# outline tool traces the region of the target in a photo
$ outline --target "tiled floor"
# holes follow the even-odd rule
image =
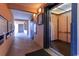
[[[7,55],[10,56],[24,56],[24,55],[33,51],[41,49],[33,40],[28,37],[29,36],[23,33],[18,33],[15,37],[14,41]]]

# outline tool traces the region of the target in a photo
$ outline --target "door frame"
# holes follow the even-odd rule
[[[71,30],[71,55],[74,56],[75,55],[76,57],[77,53],[77,3],[72,3],[72,11],[71,9],[72,13],[72,17]],[[51,39],[50,35],[51,36],[50,34],[52,33],[50,32],[51,30],[49,28],[49,20],[50,22],[49,10],[53,7],[59,5],[61,3],[49,3],[48,6],[47,5],[44,9],[43,19],[44,29],[44,48],[49,48],[50,47]]]

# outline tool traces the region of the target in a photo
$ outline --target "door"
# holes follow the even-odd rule
[[[24,29],[23,24],[18,24],[18,33],[23,33],[24,31]]]

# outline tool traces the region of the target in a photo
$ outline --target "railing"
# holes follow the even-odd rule
[[[5,38],[7,39],[8,38],[8,35],[11,35],[11,33],[13,33],[14,32],[14,30],[11,31],[6,33],[6,34],[2,34],[2,35],[0,35],[0,46],[4,41]],[[6,37],[5,37],[6,36]]]

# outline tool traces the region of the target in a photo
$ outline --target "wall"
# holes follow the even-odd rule
[[[0,34],[3,34],[4,31],[6,34],[7,28],[5,21],[8,20],[8,31],[14,30],[13,19],[12,15],[9,9],[8,9],[6,4],[0,4],[0,15],[4,17],[5,18],[7,19],[4,19],[3,25],[2,23],[0,23],[0,25],[1,25],[3,26],[0,26],[0,31],[1,33]],[[13,33],[10,37],[9,35],[7,41],[5,37],[4,39],[4,41],[0,46],[0,55],[6,55],[13,41]],[[1,28],[3,29],[1,32]],[[1,18],[0,20],[1,21]],[[3,20],[3,19],[2,18],[2,20]],[[12,24],[12,25],[11,26],[11,24]]]
[[[62,14],[59,16],[59,39],[61,39],[62,41],[69,42],[71,41],[70,39],[71,39],[70,36],[71,36],[71,33],[70,33],[71,32],[71,12],[67,12],[67,13]],[[68,23],[68,31],[67,31],[67,23]],[[68,34],[68,39],[67,39],[67,34]],[[68,18],[68,21],[67,21]],[[67,33],[68,32],[68,33]]]
[[[17,19],[22,20],[31,20],[32,18],[32,13],[19,10],[11,9],[10,9],[13,15],[14,19],[19,20]]]
[[[51,40],[56,40],[57,38],[57,25],[58,15],[52,14],[51,15]]]
[[[41,48],[43,48],[43,35],[45,34],[43,33],[44,31],[43,31],[44,30],[44,25],[38,25],[38,24],[36,24],[37,28],[36,28],[37,34],[35,35],[34,40]],[[41,20],[42,18],[38,19]],[[41,15],[41,14],[40,14]],[[42,17],[42,16],[41,17]]]
[[[77,5],[77,55],[79,55],[79,2]]]
[[[42,49],[43,47],[43,25],[37,25],[37,33],[34,40]]]
[[[15,29],[15,34],[18,33],[18,24],[24,24],[25,21],[14,21]]]
[[[18,19],[19,20],[15,20],[14,22],[15,28],[15,36],[18,32],[18,24],[23,24],[24,29],[24,33],[28,34],[29,36],[29,21],[27,20],[24,21],[23,19],[23,21]]]
[[[51,27],[52,35],[51,33],[52,37],[52,40],[54,40],[58,39],[57,36],[57,22],[59,19],[59,39],[63,41],[68,42],[70,42],[71,37],[70,39],[71,34],[70,36],[71,32],[70,34],[71,30],[71,12],[67,12],[65,13],[60,15],[52,14],[51,15]],[[67,31],[67,23],[68,23],[68,33],[69,31],[68,36],[68,40],[67,37],[67,33],[66,35]],[[68,18],[68,22],[67,22],[67,18]]]
[[[25,21],[15,21],[17,20],[13,21],[18,24],[24,24]]]
[[[4,56],[7,55],[8,52],[11,45],[12,45],[13,39],[12,37],[8,37],[8,39],[4,39],[3,45],[2,43],[0,46],[0,56]]]

